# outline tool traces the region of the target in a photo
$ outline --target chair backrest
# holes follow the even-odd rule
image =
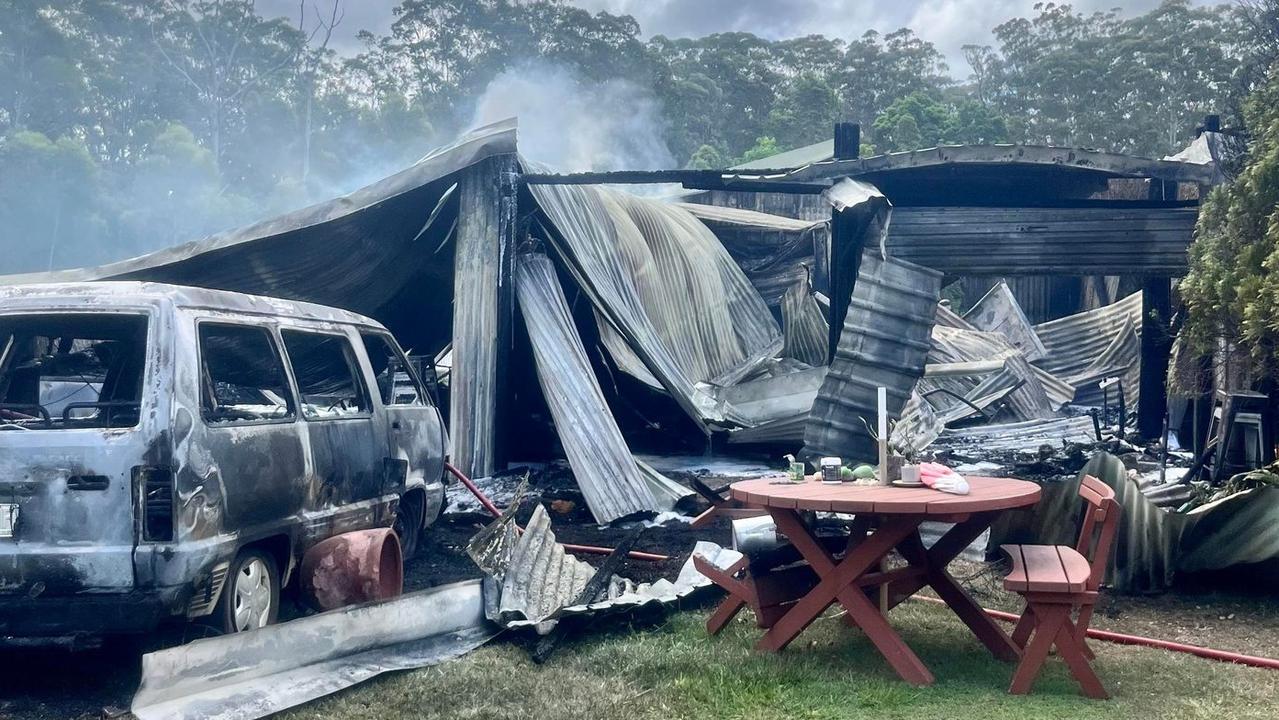
[[[1080,486],[1079,495],[1085,502],[1085,516],[1076,550],[1083,556],[1090,559],[1091,571],[1087,587],[1091,591],[1097,590],[1103,580],[1109,561],[1111,547],[1117,530],[1123,508],[1115,498],[1115,490],[1091,475],[1085,475]]]

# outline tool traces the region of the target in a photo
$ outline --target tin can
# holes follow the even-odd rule
[[[842,460],[838,457],[822,457],[819,463],[821,478],[823,483],[839,483],[842,481],[841,474]]]

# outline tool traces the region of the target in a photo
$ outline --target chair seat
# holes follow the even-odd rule
[[[1021,593],[1082,593],[1086,591],[1091,569],[1089,561],[1075,549],[1065,546],[1035,545],[1004,545],[1000,547],[1012,559],[1012,569],[1004,579],[1004,590]]]

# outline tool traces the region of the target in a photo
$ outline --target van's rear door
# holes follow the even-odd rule
[[[128,590],[134,586],[133,550],[135,542],[134,471],[144,464],[156,414],[148,411],[156,400],[143,390],[153,384],[154,369],[146,368],[149,316],[142,312],[32,312],[0,316],[0,487],[0,593],[45,597]]]

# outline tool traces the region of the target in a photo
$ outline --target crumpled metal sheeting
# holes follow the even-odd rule
[[[1219,570],[1239,565],[1249,565],[1279,559],[1279,487],[1266,487],[1243,491],[1185,513],[1166,512],[1144,495],[1117,457],[1103,452],[1095,454],[1072,481],[1045,484],[1043,500],[1032,510],[1010,513],[995,526],[999,539],[993,543],[1018,542],[1075,545],[1084,502],[1077,495],[1082,476],[1091,474],[1116,490],[1116,499],[1123,507],[1112,563],[1105,582],[1119,591],[1136,593],[1160,591],[1170,587],[1177,573]]]
[[[827,366],[805,367],[792,361],[775,373],[771,373],[739,383],[733,386],[713,389],[715,394],[725,405],[724,414],[737,418],[745,427],[753,427],[791,417],[807,415],[828,372]],[[793,364],[801,367],[787,367]]]
[[[1033,327],[1048,353],[1037,364],[1043,369],[1061,378],[1067,378],[1085,373],[1130,323],[1140,338],[1142,319],[1142,295],[1137,292],[1115,303],[1096,309],[1039,324]]]
[[[1199,507],[1186,514],[1191,523],[1181,535],[1177,568],[1179,572],[1194,572],[1220,569],[1236,565],[1259,563],[1279,557],[1279,487],[1267,486],[1241,492]]]
[[[833,455],[852,460],[865,460],[877,457],[877,447],[866,426],[874,427],[877,411],[877,387],[888,388],[887,409],[890,418],[898,418],[919,378],[923,375],[941,284],[941,273],[896,259],[883,259],[878,252],[869,251],[864,254],[834,362],[818,394],[805,429],[805,453],[810,456]]]
[[[1046,350],[1006,282],[1002,280],[993,287],[964,315],[964,320],[980,330],[999,333],[1006,337],[1012,346],[1021,352],[1026,360],[1033,361],[1041,359],[1046,354]]]
[[[675,206],[694,215],[711,229],[769,306],[776,307],[793,284],[807,277],[816,264],[816,251],[828,247],[829,222],[801,220],[744,209],[679,202]]]
[[[468,552],[497,588],[497,599],[486,598],[488,617],[506,627],[534,627],[539,634],[546,634],[564,615],[580,615],[627,609],[652,602],[672,602],[712,583],[693,566],[691,556],[674,582],[663,579],[653,583],[635,584],[629,580],[615,576],[611,578],[603,600],[585,604],[574,604],[595,571],[593,567],[567,554],[557,541],[544,508],[540,503],[517,539],[512,513],[507,513],[476,535],[468,546]],[[718,567],[726,569],[741,558],[741,554],[700,540],[693,549]]]
[[[938,325],[932,333],[932,346],[928,359],[930,363],[956,363],[997,359],[1004,361],[1004,369],[990,376],[978,378],[950,377],[925,379],[921,381],[924,393],[941,387],[965,397],[971,402],[985,398],[993,400],[997,392],[1020,385],[1005,395],[1013,420],[1047,419],[1059,406],[1054,406],[1038,376],[1019,351],[1001,333],[968,330]],[[974,412],[962,403],[940,394],[927,396],[949,423],[971,416]]]
[[[723,420],[697,383],[732,384],[782,348],[781,332],[761,297],[709,229],[686,211],[662,203],[599,187],[535,185],[529,189],[556,231],[551,239],[569,271],[590,299],[600,322],[601,338],[620,368],[633,375],[659,383],[693,419],[703,424]],[[639,364],[644,372],[632,371]]]
[[[1140,339],[1137,329],[1131,321],[1126,321],[1121,331],[1114,336],[1110,344],[1082,374],[1064,378],[1076,387],[1074,402],[1078,404],[1101,406],[1106,398],[1099,385],[1099,381],[1111,376],[1121,377],[1125,396],[1125,403],[1130,407],[1135,407],[1140,398]],[[1117,391],[1111,391],[1109,395],[1112,403],[1117,401]]]
[[[938,445],[949,446],[976,445],[987,451],[1022,450],[1033,452],[1046,443],[1059,448],[1063,442],[1087,444],[1096,441],[1094,425],[1091,417],[1087,415],[1049,420],[1037,420],[1009,423],[992,424],[945,430],[938,439]]]
[[[517,297],[533,351],[538,379],[568,460],[593,516],[601,524],[640,512],[670,510],[674,503],[659,502],[644,475],[637,466],[602,393],[550,259],[544,255],[526,254],[519,256],[515,269]]]
[[[908,446],[920,451],[932,444],[945,428],[945,422],[934,410],[932,406],[919,393],[918,386],[912,392],[910,398],[902,411],[901,417],[892,430],[889,439],[899,446]]]
[[[384,602],[348,607],[275,625],[251,632],[204,639],[142,656],[142,684],[132,700],[131,712],[142,720],[252,720],[308,702],[364,681],[385,672],[421,668],[461,656],[490,640],[501,629],[485,620],[480,580],[473,580],[425,590]]]
[[[781,300],[782,323],[784,334],[783,356],[814,366],[826,365],[828,359],[829,323],[812,293],[806,276],[793,283]]]

